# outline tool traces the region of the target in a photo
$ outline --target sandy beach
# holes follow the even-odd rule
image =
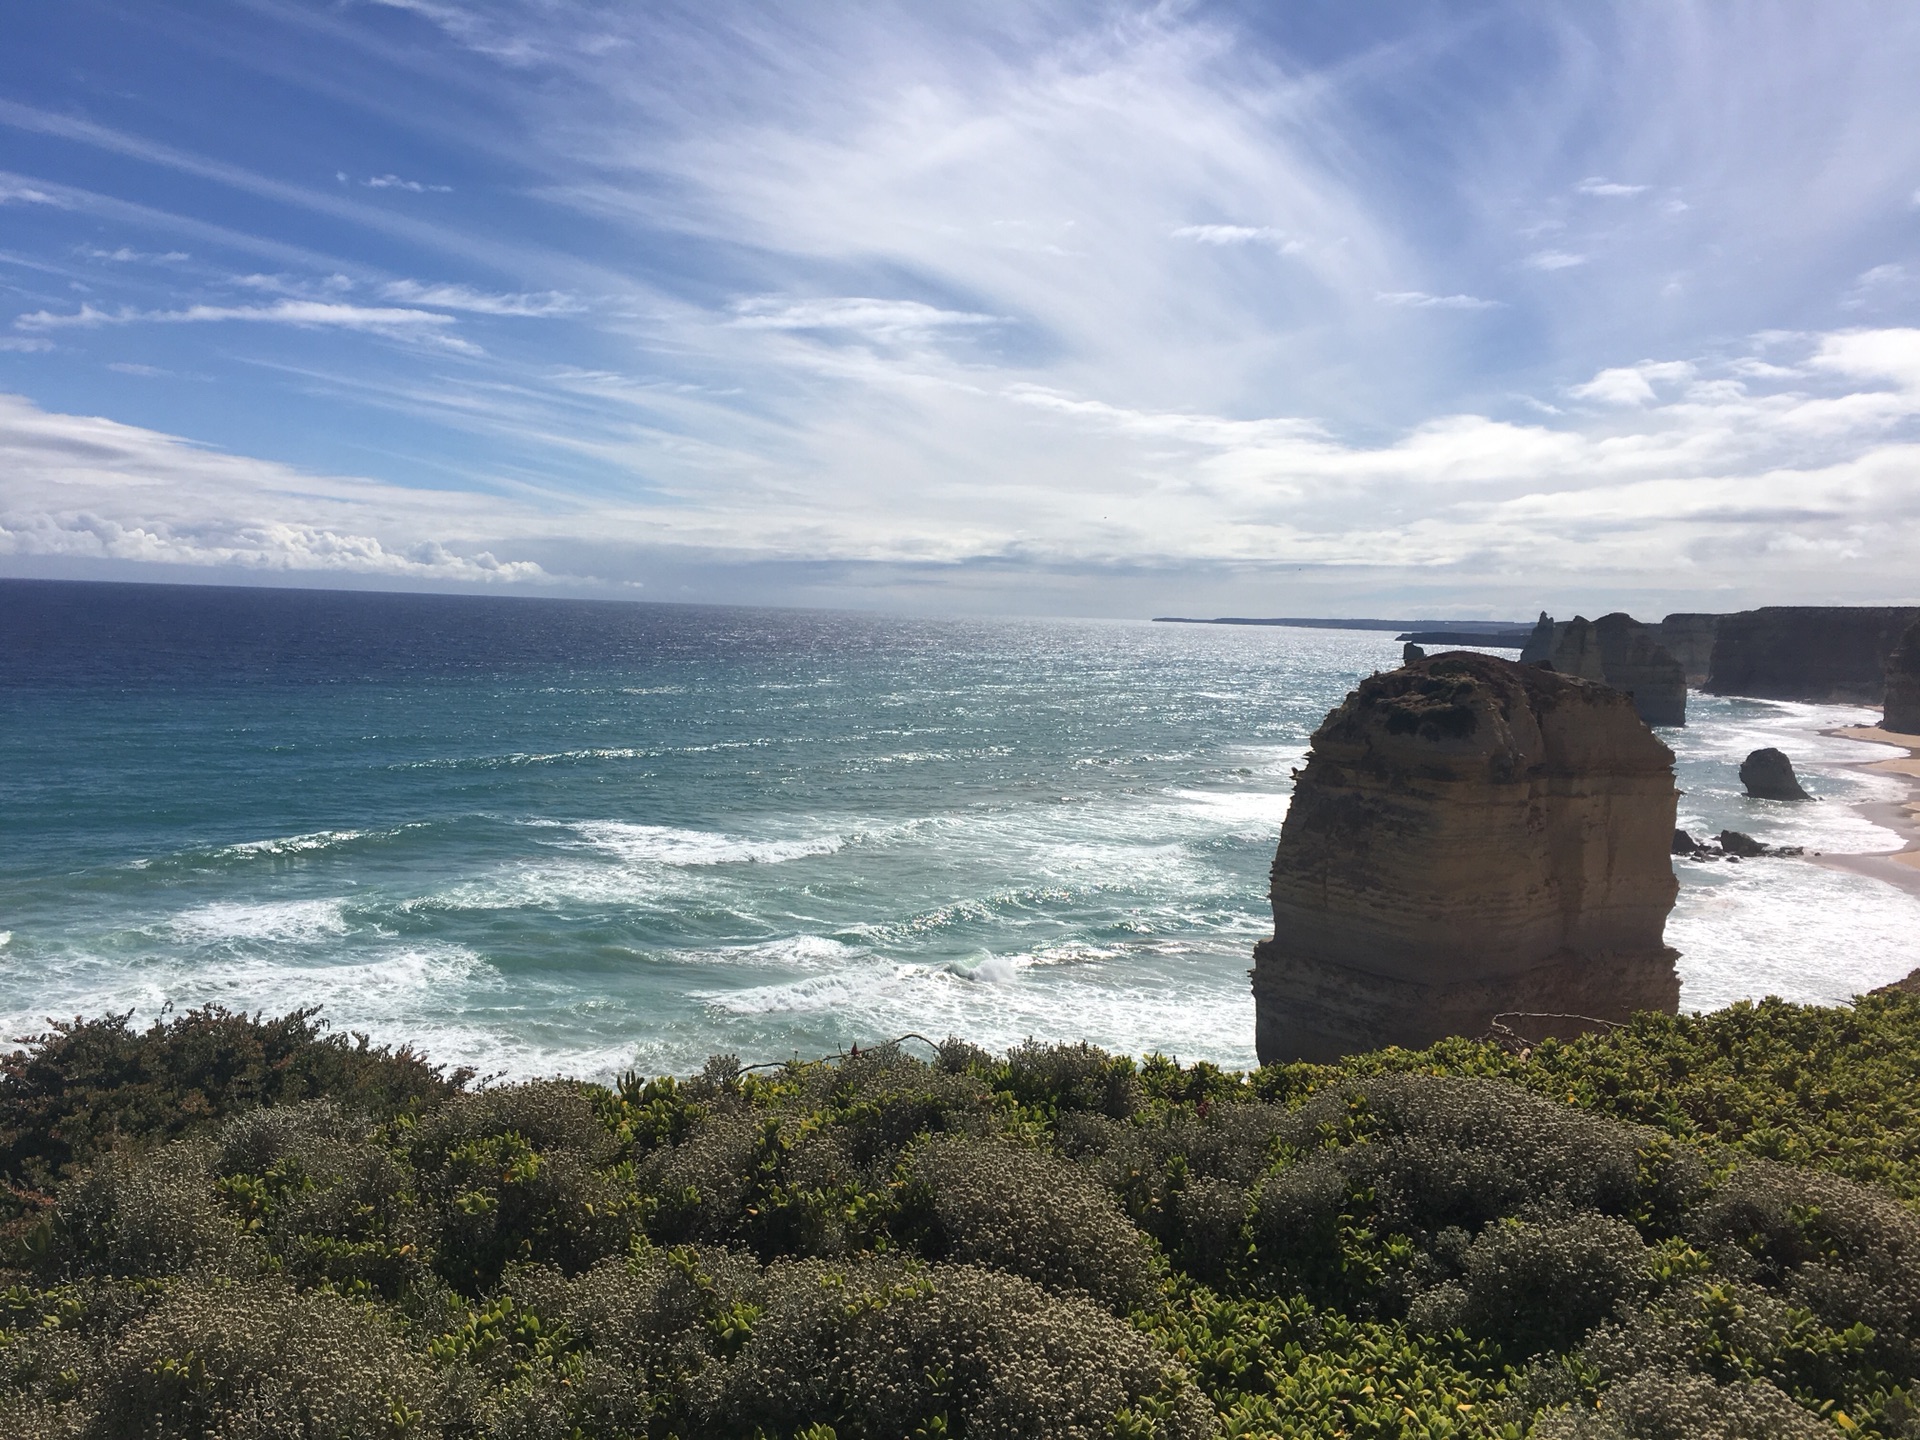
[[[1816,857],[1817,863],[1878,878],[1920,894],[1920,735],[1900,734],[1871,726],[1850,726],[1822,732],[1836,737],[1906,749],[1906,755],[1859,761],[1854,767],[1869,772],[1903,777],[1909,783],[1909,794],[1899,801],[1870,803],[1857,807],[1866,818],[1897,833],[1903,845],[1899,851],[1873,854],[1827,854]]]

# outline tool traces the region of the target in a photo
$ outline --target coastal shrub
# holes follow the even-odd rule
[[[1540,1416],[1527,1431],[1528,1440],[1834,1440],[1839,1431],[1764,1381],[1745,1381],[1723,1385],[1692,1375],[1650,1371],[1608,1388],[1593,1409],[1550,1411]]]
[[[444,1395],[431,1369],[372,1308],[326,1294],[299,1294],[270,1282],[186,1281],[116,1339],[104,1354],[87,1434],[100,1440],[187,1436],[209,1440],[374,1440],[420,1433],[444,1418]]]
[[[1110,1194],[1078,1168],[1050,1153],[1027,1149],[1004,1141],[936,1136],[912,1153],[904,1168],[910,1191],[902,1228],[928,1256],[968,1261],[1023,1276],[1053,1290],[1079,1290],[1121,1313],[1146,1303],[1157,1281],[1160,1265],[1149,1242],[1130,1222]]]
[[[1062,1112],[1089,1111],[1122,1120],[1133,1113],[1141,1099],[1141,1086],[1135,1065],[1130,1058],[1112,1056],[1085,1042],[1051,1045],[1029,1040],[1012,1048],[993,1074],[993,1087],[1012,1096],[1018,1103],[1051,1116]]]
[[[405,1126],[402,1144],[414,1168],[422,1200],[429,1213],[438,1271],[458,1291],[477,1296],[511,1263],[541,1262],[577,1274],[607,1255],[625,1252],[640,1227],[640,1203],[634,1192],[630,1166],[614,1165],[620,1148],[583,1087],[573,1082],[551,1080],[460,1095]]]
[[[217,1202],[209,1166],[210,1148],[203,1139],[171,1145],[150,1156],[109,1154],[63,1183],[51,1213],[26,1237],[25,1254],[59,1277],[160,1277],[182,1275],[246,1273],[254,1267],[245,1235]]]
[[[1634,1228],[1610,1216],[1577,1212],[1561,1218],[1535,1221],[1508,1220],[1486,1227],[1459,1258],[1459,1276],[1422,1293],[1410,1308],[1409,1323],[1413,1328],[1442,1332],[1458,1327],[1495,1341],[1513,1359],[1570,1349],[1601,1322],[1624,1311],[1645,1292],[1651,1277],[1648,1251]]]
[[[709,1431],[715,1437],[761,1433],[802,1435],[810,1425],[828,1425],[839,1440],[881,1440],[914,1435],[966,1435],[972,1440],[1017,1440],[1040,1435],[1071,1440],[1104,1440],[1116,1434],[1199,1440],[1215,1430],[1210,1408],[1170,1358],[1140,1334],[1076,1295],[1052,1295],[1020,1278],[968,1265],[919,1268],[884,1260],[846,1266],[809,1261],[778,1263],[765,1274],[749,1337],[712,1377]]]
[[[244,1109],[324,1096],[350,1110],[382,1119],[439,1102],[463,1088],[474,1072],[433,1066],[410,1048],[373,1047],[366,1036],[329,1032],[313,1008],[265,1021],[210,1005],[134,1031],[127,1015],[53,1023],[51,1031],[21,1041],[24,1048],[0,1056],[0,1183],[17,1191],[49,1193],[65,1171],[128,1139],[154,1144],[198,1129]]]
[[[259,1239],[284,1275],[302,1285],[326,1285],[349,1294],[373,1292],[391,1300],[421,1280],[432,1252],[431,1226],[417,1199],[412,1168],[375,1140],[368,1125],[345,1114],[329,1100],[244,1111],[220,1129],[212,1151],[213,1187],[241,1228]]]
[[[127,1104],[97,1095],[97,1127],[49,1192],[27,1191],[0,1246],[0,1436],[271,1434],[403,1433],[418,1440],[720,1440],[912,1435],[1309,1436],[1620,1440],[1679,1435],[1920,1437],[1920,1218],[1913,1206],[1920,1000],[1870,996],[1849,1012],[1765,1004],[1715,1016],[1660,1019],[1517,1053],[1467,1040],[1243,1075],[1032,1042],[999,1059],[952,1040],[927,1061],[886,1045],[827,1061],[748,1069],[723,1055],[694,1077],[390,1093],[380,1104],[344,1069],[339,1098],[269,1078],[141,1130],[150,1081],[129,1069]],[[230,1017],[188,1033],[173,1074],[215,1074],[207,1055],[266,1053],[285,1024]],[[0,1071],[0,1115],[20,1113],[17,1057]],[[1886,1128],[1873,1133],[1833,1097],[1857,1095]],[[120,1027],[69,1052],[149,1040]],[[302,1034],[352,1059],[306,1017]]]

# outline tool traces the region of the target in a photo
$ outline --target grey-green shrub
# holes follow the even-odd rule
[[[904,1168],[911,1185],[924,1194],[929,1223],[919,1242],[930,1255],[976,1263],[1025,1277],[1053,1290],[1078,1289],[1119,1313],[1144,1303],[1155,1287],[1160,1269],[1148,1240],[1130,1222],[1109,1193],[1082,1170],[1055,1155],[1003,1141],[936,1136],[911,1153]]]
[[[370,1306],[328,1295],[296,1292],[268,1281],[234,1282],[185,1281],[151,1312],[113,1340],[103,1359],[89,1440],[309,1440],[377,1440],[428,1430],[445,1418],[443,1390],[431,1369]]]

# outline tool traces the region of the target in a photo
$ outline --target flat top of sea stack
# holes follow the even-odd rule
[[[1454,651],[1436,655],[1369,677],[1332,713],[1313,737],[1313,756],[1335,763],[1404,771],[1433,778],[1512,778],[1540,768],[1603,769],[1610,773],[1667,773],[1673,762],[1672,752],[1640,720],[1628,696],[1605,685],[1477,652]]]

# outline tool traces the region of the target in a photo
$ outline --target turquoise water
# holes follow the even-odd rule
[[[1359,678],[1397,662],[1398,644],[1375,633],[1083,622],[961,621],[664,606],[7,584],[7,681],[0,693],[0,1023],[19,1036],[49,1017],[218,1003],[272,1012],[319,1003],[334,1023],[499,1073],[685,1071],[723,1050],[751,1061],[820,1054],[913,1031],[1001,1046],[1033,1034],[1244,1065],[1253,1059],[1249,950],[1270,928],[1264,885],[1290,782],[1313,727]],[[1766,991],[1833,1000],[1912,969],[1920,900],[1862,877],[1779,862],[1688,868],[1673,928],[1690,1005]],[[1684,818],[1839,850],[1892,848],[1846,804],[1888,784],[1840,767],[1865,749],[1810,734],[1860,712],[1696,699],[1697,724],[1679,733]],[[1725,762],[1759,743],[1784,743],[1830,801],[1790,813],[1739,798]]]

